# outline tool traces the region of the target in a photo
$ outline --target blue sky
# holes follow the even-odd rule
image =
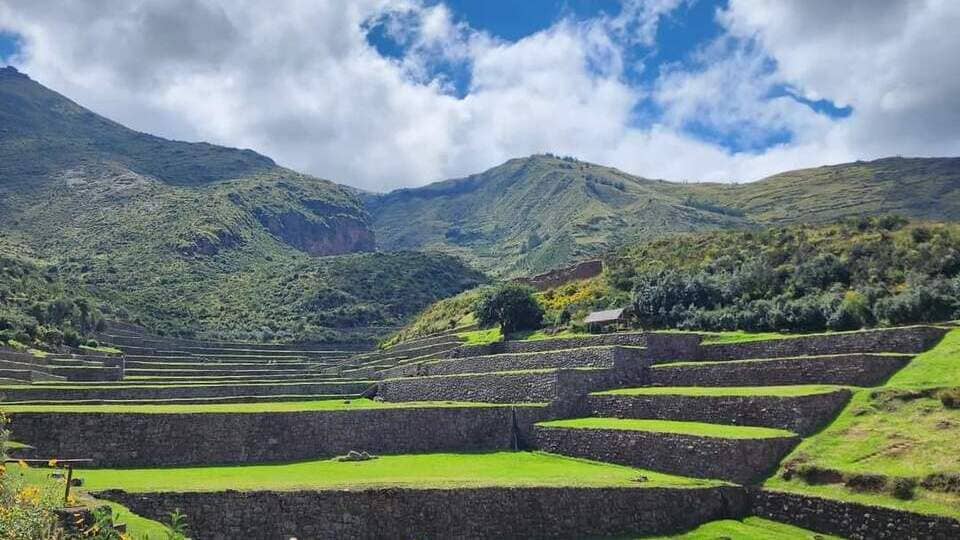
[[[654,84],[665,68],[672,69],[695,64],[696,55],[723,34],[724,30],[717,20],[717,11],[728,8],[726,0],[690,0],[682,3],[659,22],[653,43],[632,43],[626,38],[621,44],[626,67],[621,77],[626,84],[638,88]],[[562,21],[588,22],[599,17],[615,17],[623,13],[620,0],[528,0],[521,2],[507,2],[464,0],[449,0],[442,3],[451,11],[454,21],[505,42],[514,43],[546,30]],[[682,123],[683,133],[733,152],[759,152],[772,147],[790,143],[795,135],[786,127],[770,129],[744,137],[735,130],[723,130],[704,122],[694,120]],[[457,61],[441,58],[427,63],[429,77],[442,80],[449,84],[449,93],[459,98],[467,97],[471,88],[471,67],[468,61]],[[366,40],[383,56],[401,61],[410,51],[410,43],[391,35],[383,21],[372,21],[367,28]],[[852,107],[838,107],[828,99],[811,100],[781,85],[770,89],[769,98],[786,97],[806,106],[818,114],[835,119],[848,117],[852,111]],[[663,111],[658,104],[649,100],[641,100],[632,112],[631,126],[643,127],[659,120]],[[768,72],[776,71],[775,62],[771,61]],[[430,1],[428,5],[438,5],[440,1]]]
[[[136,129],[170,138],[254,149],[293,169],[379,192],[477,173],[515,157],[548,151],[614,167],[642,177],[692,181],[751,181],[786,170],[889,156],[960,156],[960,67],[955,58],[960,46],[960,1],[879,2],[872,0],[817,1],[799,0],[328,0],[237,3],[231,0],[101,0],[72,3],[70,9],[50,9],[47,2],[0,2],[0,57],[36,80],[96,112]]]

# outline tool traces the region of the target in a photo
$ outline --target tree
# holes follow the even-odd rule
[[[511,283],[499,286],[484,293],[478,301],[475,307],[475,315],[481,327],[487,327],[499,325],[503,335],[520,330],[535,329],[540,328],[544,312],[542,308],[533,296],[534,290],[526,286]]]

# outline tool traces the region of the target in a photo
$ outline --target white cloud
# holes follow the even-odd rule
[[[382,190],[477,172],[512,157],[543,151],[574,155],[651,177],[695,179],[754,179],[783,169],[892,154],[959,154],[960,72],[950,55],[960,49],[956,29],[960,1],[888,2],[767,2],[734,0],[719,17],[729,33],[702,51],[697,62],[669,67],[650,88],[626,83],[624,47],[654,47],[658,22],[685,2],[681,0],[629,0],[619,15],[582,21],[566,17],[549,28],[515,42],[503,42],[464,24],[444,4],[424,5],[418,0],[290,1],[282,2],[207,0],[104,0],[98,3],[33,0],[0,0],[0,29],[22,35],[25,47],[14,63],[37,80],[126,125],[169,137],[254,148],[293,168],[365,188]],[[750,147],[773,130],[793,133],[791,142],[756,153],[731,153],[684,130],[693,121]],[[825,97],[854,108],[850,118],[834,121],[787,97],[769,99],[770,89],[785,85],[811,99]],[[403,59],[383,58],[366,40],[364,26],[379,23],[407,49]],[[436,76],[436,65],[445,62],[470,71],[471,80],[463,99],[456,97],[451,79]],[[652,102],[664,110],[650,125],[635,125],[635,108]]]

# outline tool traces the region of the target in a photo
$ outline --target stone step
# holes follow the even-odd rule
[[[49,373],[56,376],[63,377],[67,380],[72,381],[118,381],[122,379],[123,375],[123,370],[117,367],[88,365],[81,366],[52,366],[48,368]]]
[[[213,376],[220,375],[224,376],[237,375],[257,375],[265,377],[280,375],[303,375],[304,369],[262,368],[224,368],[208,369],[204,368],[162,369],[155,369],[135,368],[125,370],[125,376],[160,376],[173,375],[188,376],[192,375],[199,376]]]
[[[231,383],[247,383],[266,384],[275,383],[279,384],[292,383],[333,382],[355,382],[365,379],[332,377],[321,375],[314,377],[292,376],[273,376],[266,378],[258,376],[146,376],[128,377],[120,381],[114,381],[110,382],[111,387],[140,386],[171,386],[194,385],[211,385]],[[50,384],[65,386],[94,386],[104,384],[99,381],[51,381]]]
[[[361,399],[361,394],[282,394],[274,395],[269,394],[265,395],[245,395],[210,397],[175,398],[165,399],[141,399],[135,398],[118,400],[114,399],[60,400],[55,399],[24,401],[8,404],[12,405],[161,405],[185,405],[245,403],[295,402],[304,401],[357,399]]]
[[[780,462],[801,440],[797,435],[788,431],[757,427],[729,426],[691,422],[606,418],[582,418],[538,423],[534,426],[533,435],[534,444],[543,451],[576,457],[625,465],[685,476],[723,480],[743,484],[756,484],[774,472]]]
[[[0,378],[7,380],[16,381],[26,383],[32,382],[31,370],[27,369],[18,369],[4,368],[0,370]]]
[[[397,378],[380,381],[377,388],[377,395],[385,401],[397,402],[404,401],[462,401],[500,403],[549,402],[556,400],[572,399],[590,392],[622,386],[630,379],[614,370],[597,368],[582,368],[578,369],[550,369],[498,372],[478,374],[463,374]]]
[[[944,327],[924,326],[911,326],[892,328],[795,336],[787,336],[782,339],[764,340],[740,343],[708,344],[702,346],[699,359],[708,361],[739,360],[755,358],[770,358],[825,355],[829,354],[884,353],[916,354],[927,350],[939,342],[949,329]]]
[[[384,377],[401,376],[421,376],[497,372],[517,370],[563,368],[618,368],[626,370],[632,369],[638,372],[648,365],[643,348],[614,347],[590,347],[578,349],[528,353],[503,354],[428,361],[394,367],[383,371]]]
[[[654,365],[649,371],[649,385],[660,386],[761,386],[825,384],[871,387],[880,385],[912,359],[911,355],[897,354],[877,354],[860,353],[854,354],[794,357],[759,360],[732,360],[713,362],[689,362]]]
[[[627,332],[609,334],[547,339],[530,341],[506,341],[477,346],[463,346],[449,352],[450,357],[461,357],[498,354],[543,352],[601,346],[616,346],[645,347],[651,358],[694,358],[699,354],[701,335],[692,333],[670,332]]]
[[[132,360],[128,359],[125,364],[126,369],[185,370],[201,369],[208,370],[263,369],[308,370],[315,365],[307,362],[285,362],[272,364],[257,362],[167,362]]]
[[[457,347],[463,343],[463,339],[453,334],[438,335],[440,336],[427,337],[411,340],[395,345],[383,350],[394,352],[398,352],[421,348],[427,346],[443,344],[449,344]]]
[[[832,420],[848,402],[852,394],[847,388],[833,386],[775,386],[771,387],[646,387],[614,390],[590,394],[586,399],[583,414],[587,416],[701,422],[705,423],[765,427],[787,430],[804,436],[814,433]]]
[[[247,383],[199,384],[168,386],[152,385],[65,385],[35,385],[24,387],[0,387],[0,392],[8,403],[43,401],[135,400],[159,400],[193,398],[217,398],[243,396],[259,396],[292,394],[307,395],[359,394],[370,388],[370,383],[365,381],[341,382],[324,382],[303,383]]]

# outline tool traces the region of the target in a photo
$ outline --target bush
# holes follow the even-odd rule
[[[896,478],[893,482],[892,493],[895,498],[902,500],[910,500],[914,498],[914,492],[917,485],[917,480],[910,478]]]
[[[532,330],[540,328],[544,314],[543,309],[534,297],[534,290],[529,287],[511,283],[486,291],[475,304],[475,315],[478,322],[482,327],[489,327],[499,325],[504,335],[520,330]]]
[[[960,388],[953,388],[951,389],[942,390],[936,395],[946,409],[960,409]]]

